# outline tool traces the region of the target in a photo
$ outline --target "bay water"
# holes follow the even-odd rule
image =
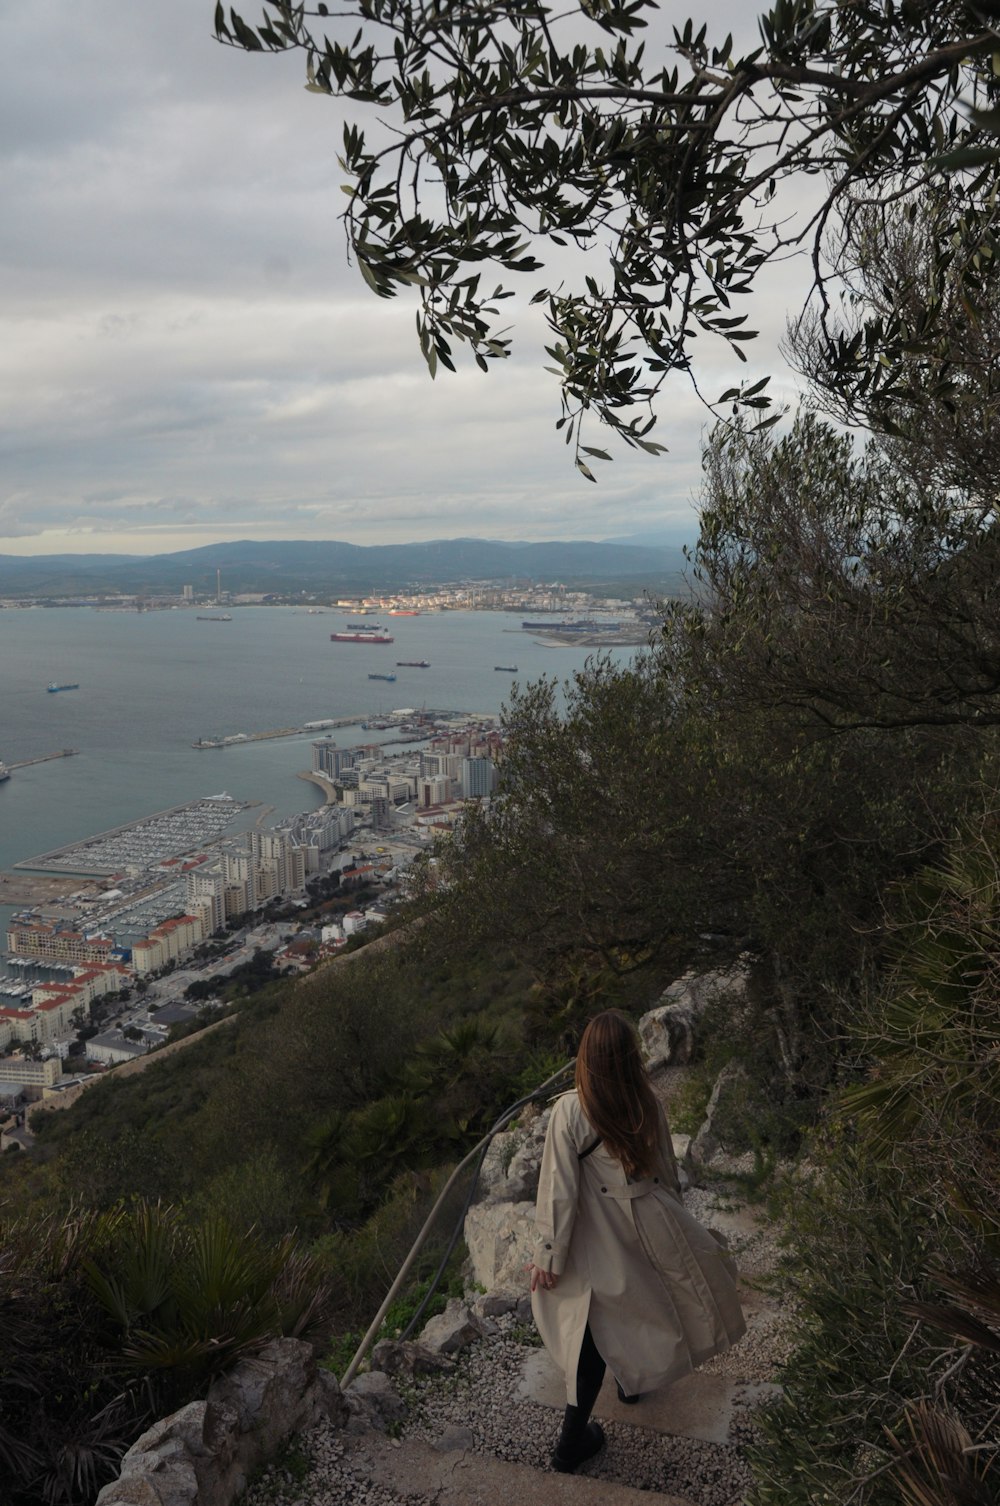
[[[520,629],[521,616],[503,612],[453,612],[397,618],[378,616],[365,621],[381,623],[396,641],[386,646],[330,643],[330,632],[343,630],[350,613],[290,607],[227,607],[231,622],[199,621],[196,609],[137,612],[101,611],[90,608],[29,608],[0,610],[0,758],[9,764],[72,746],[79,754],[19,768],[0,787],[0,868],[162,809],[224,790],[236,797],[275,807],[269,822],[322,804],[321,791],[297,775],[310,767],[312,738],[331,735],[340,745],[387,740],[399,734],[349,727],[204,751],[191,746],[197,740],[294,726],[328,717],[367,717],[407,706],[496,715],[513,683],[571,676],[595,652],[580,646],[545,646]],[[429,660],[429,669],[397,667],[396,660]],[[0,952],[11,911],[0,906]],[[397,674],[396,683],[368,680],[369,672]],[[78,689],[47,693],[48,683],[78,684]],[[497,672],[495,665],[517,665],[517,674]],[[637,650],[622,648],[613,657],[630,659]]]

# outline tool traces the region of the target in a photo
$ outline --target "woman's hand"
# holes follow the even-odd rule
[[[550,1291],[556,1287],[558,1280],[557,1274],[542,1269],[533,1263],[529,1263],[526,1268],[530,1275],[530,1291],[534,1292],[539,1288]]]

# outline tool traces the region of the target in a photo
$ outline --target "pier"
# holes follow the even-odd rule
[[[53,760],[77,755],[80,750],[73,748],[67,748],[10,763],[6,766],[11,771]]]
[[[340,718],[323,719],[322,728],[308,727],[299,727],[272,729],[245,734],[233,734],[220,738],[199,739],[191,745],[197,750],[229,748],[252,742],[305,735],[314,737],[329,730],[360,724],[362,717],[349,716]]]

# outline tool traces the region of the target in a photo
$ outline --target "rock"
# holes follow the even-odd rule
[[[529,1323],[533,1322],[533,1318],[530,1294],[526,1293],[518,1299],[515,1310],[518,1321],[522,1323]]]
[[[210,1452],[210,1440],[215,1432],[215,1422],[208,1417],[208,1405],[204,1400],[190,1404],[168,1418],[155,1424],[142,1435],[124,1456],[119,1478],[102,1488],[97,1499],[100,1506],[184,1506],[198,1506],[200,1490],[196,1461],[204,1461]]]
[[[418,1343],[386,1339],[379,1342],[373,1349],[370,1362],[372,1370],[379,1370],[391,1375],[410,1377],[453,1369],[455,1362],[446,1356],[435,1352]]]
[[[471,1307],[474,1314],[485,1321],[505,1315],[513,1311],[516,1305],[516,1300],[512,1295],[504,1293],[489,1293],[477,1296],[471,1301]]]
[[[499,1293],[517,1298],[526,1290],[527,1279],[525,1268],[530,1260],[536,1237],[533,1205],[526,1202],[506,1203],[485,1202],[474,1205],[467,1214],[464,1233],[476,1283],[492,1294]]]
[[[687,973],[667,988],[655,1008],[643,1016],[638,1024],[640,1038],[651,1072],[667,1065],[678,1065],[690,1061],[696,1045],[698,1021],[709,1006],[720,1002],[735,1014],[746,1004],[749,972],[748,963],[741,960],[729,968],[700,973]]]
[[[335,1377],[319,1370],[310,1344],[285,1338],[272,1341],[257,1355],[243,1360],[228,1374],[213,1381],[206,1400],[190,1404],[146,1431],[124,1456],[119,1478],[104,1487],[98,1498],[101,1506],[228,1506],[245,1487],[250,1474],[270,1459],[290,1435],[328,1419],[337,1425],[348,1415]]]
[[[440,1452],[471,1450],[474,1446],[475,1440],[472,1430],[465,1426],[457,1424],[451,1424],[444,1431],[433,1447]]]
[[[229,1404],[237,1412],[241,1433],[252,1437],[262,1458],[270,1457],[288,1437],[327,1419],[336,1423],[346,1418],[347,1410],[336,1379],[330,1372],[319,1370],[311,1345],[292,1338],[280,1338],[272,1341],[257,1355],[243,1361],[231,1372],[216,1379],[209,1388],[208,1401],[216,1405]]]
[[[445,1312],[430,1319],[422,1331],[418,1342],[426,1348],[438,1354],[452,1354],[481,1338],[486,1331],[485,1323],[473,1314],[467,1305],[455,1298],[447,1303]]]
[[[496,1136],[488,1149],[478,1182],[478,1202],[506,1203],[534,1201],[537,1190],[539,1170],[549,1113],[547,1109],[522,1120],[518,1127]]]
[[[365,1429],[369,1427],[384,1433],[390,1424],[401,1421],[408,1409],[386,1373],[380,1370],[372,1370],[355,1378],[348,1389],[345,1398],[351,1413],[350,1431],[358,1431],[354,1424],[359,1421]]]
[[[688,1163],[696,1173],[698,1168],[706,1166],[719,1151],[721,1143],[717,1127],[719,1119],[727,1110],[729,1098],[733,1092],[741,1092],[746,1080],[746,1070],[738,1063],[730,1062],[720,1072],[713,1086],[704,1118],[688,1149]]]

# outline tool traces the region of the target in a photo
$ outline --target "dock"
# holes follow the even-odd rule
[[[233,734],[220,738],[199,739],[190,745],[197,750],[230,748],[253,742],[304,735],[315,737],[329,730],[360,724],[365,718],[357,716],[325,719],[322,728],[293,727],[259,731],[247,734]]]

